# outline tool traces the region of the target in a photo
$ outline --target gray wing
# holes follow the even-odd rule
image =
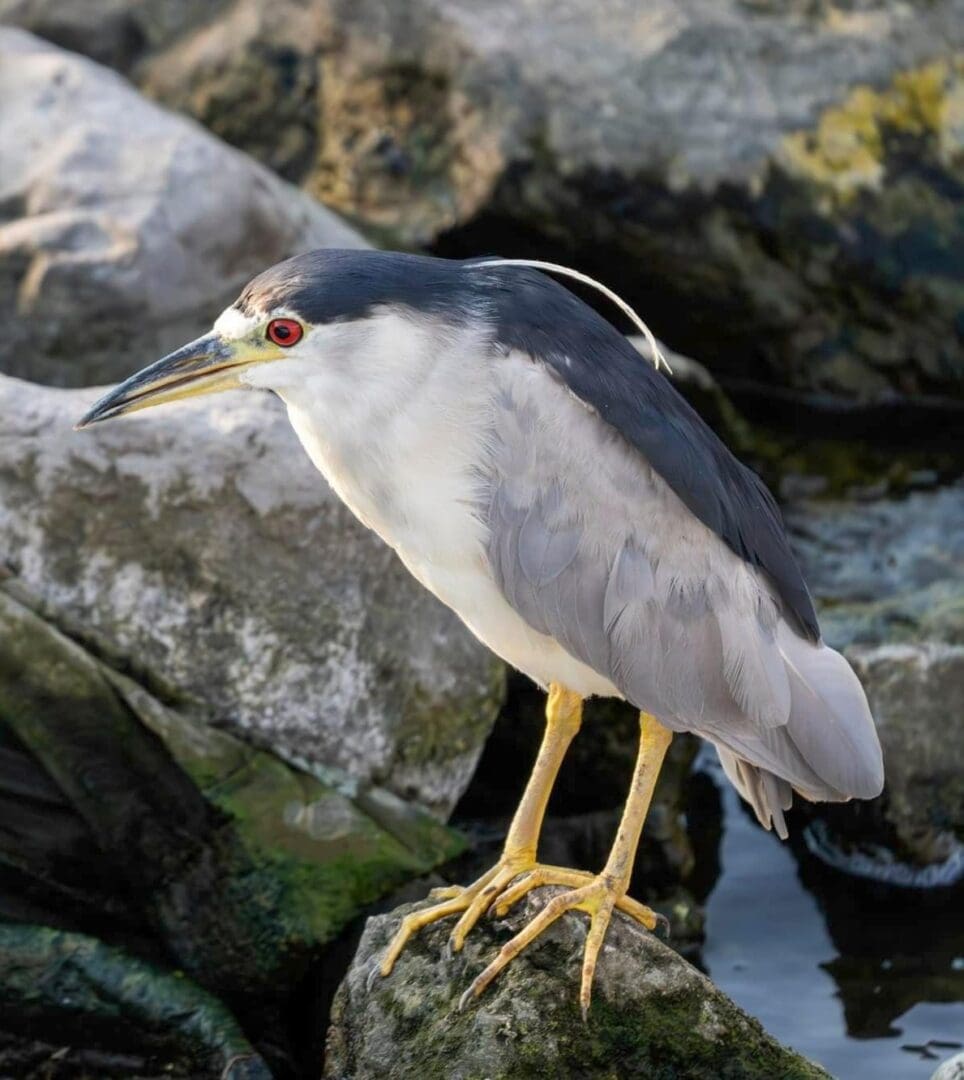
[[[739,557],[689,510],[641,454],[542,368],[518,354],[509,354],[503,363],[487,483],[488,554],[494,576],[508,602],[534,629],[555,639],[571,654],[610,680],[628,700],[675,730],[692,730],[716,743],[729,776],[769,827],[771,817],[781,831],[791,786],[810,799],[836,800],[876,793],[880,785],[880,749],[862,688],[844,659],[826,646],[803,639],[785,620],[781,601],[769,579]]]
[[[662,374],[641,361],[635,349],[613,326],[563,286],[535,270],[514,268],[476,271],[490,284],[486,298],[492,308],[497,342],[542,362],[574,393],[638,450],[690,511],[747,564],[764,570],[774,585],[788,619],[805,636],[816,642],[820,635],[812,600],[786,537],[780,513],[769,491],[756,475],[737,460]]]

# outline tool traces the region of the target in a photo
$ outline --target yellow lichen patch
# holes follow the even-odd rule
[[[940,159],[944,165],[948,165],[959,156],[964,146],[964,80],[958,71],[958,77],[953,80],[945,93],[941,117],[941,124],[938,135]]]
[[[881,95],[881,106],[882,120],[896,130],[911,134],[921,135],[940,131],[945,98],[949,83],[954,76],[960,76],[960,63],[956,68],[941,59],[914,71],[900,73],[895,79],[892,91]]]
[[[888,135],[935,139],[934,150],[946,162],[960,147],[964,121],[964,56],[949,60],[940,60],[897,74],[889,87],[879,90],[864,86],[854,88],[841,103],[824,110],[815,129],[794,132],[785,138],[778,160],[787,171],[824,187],[837,203],[849,201],[859,190],[878,187],[884,177]]]

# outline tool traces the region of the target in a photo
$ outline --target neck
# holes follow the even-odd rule
[[[311,373],[295,379],[279,379],[274,387],[287,405],[292,425],[315,465],[354,514],[396,549],[420,548],[443,558],[447,546],[464,541],[464,523],[456,523],[452,507],[470,508],[475,499],[476,468],[482,455],[490,422],[491,348],[483,327],[445,328],[392,313],[367,318],[349,356],[332,349]],[[453,527],[461,530],[458,538],[451,536]]]

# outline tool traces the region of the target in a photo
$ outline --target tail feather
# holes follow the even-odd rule
[[[844,798],[872,798],[880,794],[884,781],[882,751],[865,693],[853,670],[843,656],[823,644],[813,644],[797,636],[786,626],[778,628],[778,643],[786,664],[791,688],[791,706],[787,729],[788,736],[816,775]]]
[[[787,781],[749,763],[718,744],[716,749],[725,773],[738,792],[751,806],[760,824],[768,830],[775,829],[780,839],[787,839],[788,832],[783,812],[792,806],[792,789]]]
[[[795,635],[787,626],[777,630],[777,642],[787,670],[791,700],[788,720],[782,727],[763,729],[751,724],[741,729],[715,729],[706,733],[716,746],[725,773],[767,829],[774,828],[783,839],[787,834],[783,813],[791,804],[794,790],[810,801],[846,801],[852,798],[873,798],[882,791],[884,779],[882,753],[873,720],[862,686],[844,656],[822,644],[813,644]]]

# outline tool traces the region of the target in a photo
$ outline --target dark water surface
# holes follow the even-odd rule
[[[724,817],[721,855],[722,873],[707,901],[706,941],[701,957],[714,982],[776,1037],[822,1065],[840,1080],[928,1080],[940,1061],[964,1048],[964,917],[957,903],[942,905],[933,898],[917,907],[912,893],[902,897],[899,907],[861,901],[871,933],[835,923],[833,938],[821,902],[802,884],[798,864],[788,846],[755,825],[716,765],[704,758],[701,763],[721,789]],[[841,877],[836,889],[850,887]]]

